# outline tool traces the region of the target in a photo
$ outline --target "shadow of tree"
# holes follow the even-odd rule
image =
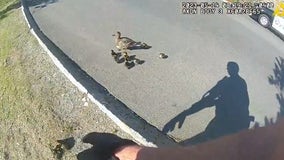
[[[269,118],[265,116],[264,121],[264,126],[268,126],[274,124],[281,119],[284,115],[284,95],[283,97],[284,91],[284,58],[280,57],[275,57],[275,59],[273,71],[273,75],[269,75],[268,78],[268,83],[276,87],[277,91],[277,92],[275,95],[280,107],[279,111],[275,120],[272,119],[274,118]],[[260,126],[257,122],[254,126],[254,128],[256,128]]]
[[[284,91],[284,59],[281,57],[276,57],[275,60],[274,64],[273,75],[268,76],[268,80],[270,84],[275,86],[277,90],[276,97],[280,106],[280,110],[278,114],[278,119],[283,116],[284,116],[284,95],[283,97]]]
[[[18,1],[16,1],[14,2],[8,6],[4,9],[0,11],[0,20],[6,17],[8,12],[14,9],[16,9],[20,7],[21,5],[22,4]]]
[[[37,8],[43,8],[50,4],[58,2],[58,0],[25,0],[27,5],[27,6],[31,7],[35,6]]]

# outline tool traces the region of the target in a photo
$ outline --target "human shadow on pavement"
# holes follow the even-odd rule
[[[278,116],[279,118],[284,116],[284,59],[281,57],[276,57],[275,60],[274,64],[273,75],[268,76],[268,80],[269,84],[270,84],[276,87],[277,89],[276,98],[280,106],[280,111],[278,112]]]
[[[23,0],[27,2],[26,3],[28,7],[32,7],[34,6],[36,8],[45,8],[47,5],[58,2],[58,0]]]
[[[188,109],[182,112],[175,117],[166,124],[163,129],[163,133],[167,133],[174,130],[177,123],[178,123],[178,128],[181,128],[183,124],[186,117],[191,115],[205,108],[215,106],[215,116],[209,123],[204,131],[195,136],[181,142],[179,144],[186,145],[192,145],[218,138],[219,137],[237,132],[246,129],[248,129],[251,121],[254,121],[254,117],[249,115],[249,98],[247,90],[247,86],[245,80],[238,75],[239,68],[237,63],[233,62],[228,62],[227,69],[229,76],[230,77],[226,76],[220,80],[217,84],[202,96],[201,100],[195,103]]]

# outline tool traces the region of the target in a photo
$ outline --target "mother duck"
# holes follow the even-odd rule
[[[130,49],[138,45],[139,44],[141,44],[141,42],[137,42],[127,37],[121,37],[121,33],[118,31],[117,33],[112,36],[115,36],[115,43],[116,47],[119,51],[124,50]]]

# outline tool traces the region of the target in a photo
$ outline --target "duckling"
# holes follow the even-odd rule
[[[127,62],[131,61],[130,57],[126,51],[123,51],[122,53],[124,57],[126,62]]]
[[[111,54],[114,59],[117,63],[119,62],[120,54],[115,52],[113,51],[115,50],[111,50]]]
[[[134,62],[137,64],[141,65],[146,61],[142,60],[135,58]]]
[[[134,47],[137,43],[137,42],[127,37],[121,37],[121,33],[118,31],[117,33],[112,36],[115,36],[115,43],[116,47],[119,51],[122,50],[128,49]]]
[[[135,65],[136,64],[132,61],[125,61],[125,66],[128,68],[126,69],[130,69],[134,67]]]
[[[56,148],[61,147],[59,146],[63,146],[65,149],[69,150],[73,148],[75,144],[75,140],[74,137],[69,137],[69,138],[58,140],[57,141],[58,144]]]
[[[169,57],[165,54],[164,53],[160,53],[159,56],[159,58],[165,59]]]
[[[143,49],[148,49],[152,47],[148,45],[149,44],[143,43],[141,45]]]
[[[111,50],[111,54],[114,58],[115,57],[119,55],[115,52],[113,51],[115,50]]]
[[[63,150],[62,145],[63,144],[59,143],[55,146],[56,147],[52,149],[53,154],[57,159],[61,159],[62,158],[64,153],[64,148]]]

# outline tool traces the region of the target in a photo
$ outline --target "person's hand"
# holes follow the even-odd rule
[[[89,159],[96,160],[114,160],[118,159],[114,156],[115,151],[121,147],[124,146],[133,145],[137,145],[136,143],[128,139],[123,139],[113,134],[107,133],[102,133],[92,132],[83,137],[82,141],[85,143],[89,143],[93,145],[93,147],[78,154],[77,158],[80,160],[85,160]]]
[[[136,160],[139,154],[140,150],[141,150],[145,147],[136,145],[132,145],[130,146],[123,146],[118,149],[118,151],[116,151],[115,156],[119,158],[119,160]]]
[[[178,123],[178,128],[181,128],[184,122],[186,116],[185,116],[183,112],[181,113],[177,116],[171,120],[163,127],[162,131],[163,133],[167,133],[174,130],[176,124]]]

